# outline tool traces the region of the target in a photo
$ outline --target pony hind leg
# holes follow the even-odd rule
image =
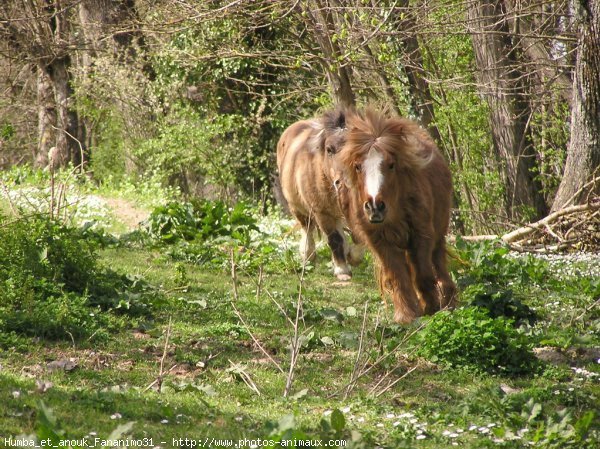
[[[346,240],[342,223],[340,223],[335,218],[322,215],[317,217],[319,227],[327,237],[327,241],[332,253],[332,260],[334,268],[334,275],[341,281],[347,281],[351,279],[351,271],[346,258],[348,251],[348,244]]]
[[[316,258],[316,254],[314,236],[313,236],[315,228],[314,224],[310,218],[302,215],[298,215],[297,218],[301,226],[301,237],[299,245],[299,251],[303,263],[314,262]]]
[[[345,235],[343,225],[338,223],[334,231],[327,233],[328,244],[332,252],[332,260],[334,268],[334,275],[341,281],[347,281],[351,279],[351,270],[348,264],[349,262],[348,258],[351,254],[352,247],[349,244]]]
[[[447,255],[445,246],[445,242],[442,238],[438,243],[433,252],[433,262],[436,272],[438,280],[438,284],[441,295],[441,309],[452,309],[456,307],[457,297],[457,291],[456,286],[451,277],[447,268]]]

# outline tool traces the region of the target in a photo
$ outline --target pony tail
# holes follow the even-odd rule
[[[316,153],[322,150],[324,145],[325,137],[325,128],[322,122],[318,120],[311,120],[310,125],[312,130],[312,134],[307,142],[308,147],[311,152]]]
[[[319,118],[311,120],[310,123],[313,133],[308,142],[308,146],[312,152],[324,151],[326,136],[337,132],[346,131],[346,126],[347,115],[351,113],[351,110],[347,110],[340,106],[338,106],[334,109],[325,111]]]

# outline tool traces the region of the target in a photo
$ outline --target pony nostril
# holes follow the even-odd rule
[[[372,209],[371,203],[368,201],[364,203],[364,207],[365,211],[370,212]]]
[[[383,212],[386,208],[386,206],[384,202],[382,201],[378,203],[377,206],[378,211]]]

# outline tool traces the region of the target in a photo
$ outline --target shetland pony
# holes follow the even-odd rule
[[[368,108],[365,112],[348,115],[347,122],[346,143],[336,156],[332,165],[337,173],[336,185],[339,204],[347,218],[352,232],[369,247],[376,259],[378,280],[382,294],[392,298],[395,310],[394,319],[405,324],[424,314],[432,314],[441,309],[454,307],[456,288],[448,272],[446,262],[445,236],[449,223],[452,183],[449,168],[430,136],[415,123],[405,118],[392,118]]]
[[[280,187],[290,212],[297,220],[301,226],[302,234],[300,245],[300,251],[303,261],[315,260],[315,245],[313,234],[317,227],[326,238],[332,254],[335,275],[339,280],[346,281],[352,276],[349,264],[358,264],[362,256],[360,248],[348,245],[344,233],[345,221],[338,204],[334,188],[330,163],[333,157],[343,145],[345,140],[345,122],[346,112],[341,109],[325,112],[319,119],[299,121],[293,124],[284,131],[277,145],[277,163]]]

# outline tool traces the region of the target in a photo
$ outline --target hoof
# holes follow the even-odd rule
[[[423,314],[429,316],[434,314],[440,310],[440,308],[430,304],[431,303],[426,303],[426,304],[423,310]]]
[[[344,282],[349,282],[351,279],[351,275],[349,274],[345,274],[341,273],[343,274],[337,274],[336,276],[339,281]]]
[[[403,311],[399,310],[395,310],[394,315],[394,321],[400,324],[409,324],[411,323],[420,316],[420,314],[413,311],[405,310]]]

